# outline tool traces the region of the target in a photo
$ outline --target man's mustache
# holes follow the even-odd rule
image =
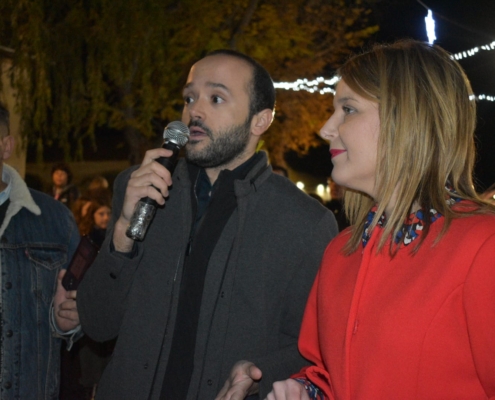
[[[189,128],[194,127],[200,127],[211,140],[213,140],[213,137],[212,132],[204,123],[199,120],[192,120],[189,124]]]

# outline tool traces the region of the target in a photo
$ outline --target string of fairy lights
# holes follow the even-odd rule
[[[298,79],[293,82],[275,82],[274,85],[276,89],[280,89],[298,91],[307,91],[311,93],[317,93],[324,94],[328,93],[335,94],[335,86],[338,82],[339,78],[337,75],[329,79],[322,77],[310,80],[305,78],[303,79]],[[476,55],[481,51],[491,51],[495,50],[495,41],[491,42],[491,43],[471,48],[471,49],[452,54],[452,58],[456,60],[462,60]],[[425,7],[428,11],[425,21],[426,29],[429,43],[433,44],[436,39],[435,28],[435,22],[432,10],[427,7],[422,2],[418,0],[419,3]],[[470,99],[480,101],[488,101],[495,102],[495,95],[480,94],[478,95],[472,95]]]

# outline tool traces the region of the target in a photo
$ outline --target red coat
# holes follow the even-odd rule
[[[401,399],[495,399],[495,216],[485,215],[456,219],[438,244],[433,244],[443,225],[443,218],[433,223],[430,232],[417,254],[411,254],[415,243],[401,249],[393,259],[389,256],[387,246],[380,254],[376,254],[376,248],[382,229],[376,228],[366,247],[346,257],[340,252],[348,238],[345,231],[332,241],[327,248],[318,277],[315,282],[307,304],[299,341],[301,354],[317,365],[305,369],[295,376],[306,377],[322,389],[330,399],[346,400]]]

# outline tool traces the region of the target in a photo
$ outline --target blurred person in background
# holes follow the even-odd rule
[[[273,173],[289,178],[289,175],[287,169],[283,167],[278,165],[272,164],[272,169]]]
[[[109,185],[108,180],[104,177],[100,175],[96,175],[90,182],[88,186],[88,192],[92,192],[93,191],[101,188],[105,189],[109,189]]]
[[[112,194],[107,180],[105,177],[98,175],[93,178],[88,185],[87,189],[83,193],[73,204],[71,209],[79,227],[87,213],[92,201],[102,204],[111,204]],[[85,224],[92,225],[92,219],[90,218],[85,220]]]
[[[495,184],[493,184],[481,194],[481,198],[482,198],[494,204],[495,204]]]
[[[72,184],[72,179],[73,177],[72,172],[68,164],[64,163],[57,163],[52,168],[51,176],[52,178],[52,188],[50,194],[57,200],[64,204],[71,210],[75,201],[79,198],[80,194],[79,190],[76,185]]]
[[[87,235],[99,248],[103,242],[110,219],[111,213],[111,202],[103,198],[99,199],[95,198],[90,201],[85,213],[78,226],[81,235]]]
[[[345,214],[344,205],[344,196],[345,188],[337,183],[330,177],[327,180],[330,190],[330,200],[325,204],[327,208],[333,212],[338,224],[339,228],[339,232],[343,231],[347,227],[349,226],[349,221]]]
[[[100,343],[94,341],[87,336],[83,336],[69,351],[62,347],[62,376],[60,400],[89,400],[94,398],[97,386],[103,371],[109,360],[115,344],[116,339]],[[80,235],[88,237],[99,249],[104,240],[111,214],[111,199],[108,191],[103,188],[93,191],[94,198],[87,201],[84,215],[80,217],[78,224]]]
[[[0,308],[1,330],[0,353],[1,373],[0,399],[5,400],[23,399],[58,400],[59,389],[61,337],[65,339],[69,348],[80,335],[79,321],[75,303],[76,291],[68,292],[62,287],[61,281],[79,243],[79,233],[73,217],[68,209],[48,195],[29,188],[15,169],[6,164],[14,149],[15,143],[9,127],[9,111],[0,103],[0,285],[1,289]]]

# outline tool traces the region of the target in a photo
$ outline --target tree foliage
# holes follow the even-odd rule
[[[40,156],[45,145],[59,145],[66,159],[82,159],[82,141],[94,143],[95,126],[107,126],[122,130],[132,150],[130,157],[132,162],[140,161],[142,153],[167,121],[179,119],[182,103],[180,92],[190,66],[209,51],[220,48],[233,48],[251,55],[267,67],[275,81],[292,81],[301,77],[313,78],[322,74],[327,74],[346,57],[350,50],[361,45],[378,28],[370,25],[370,9],[379,0],[179,0],[2,0],[0,7],[0,45],[14,50],[11,79],[19,94],[18,103],[23,123],[23,131],[31,143],[37,143]],[[287,148],[304,153],[310,147],[319,144],[315,134],[329,114],[332,96],[280,90],[278,91],[276,120],[264,140],[273,159],[280,163]]]

